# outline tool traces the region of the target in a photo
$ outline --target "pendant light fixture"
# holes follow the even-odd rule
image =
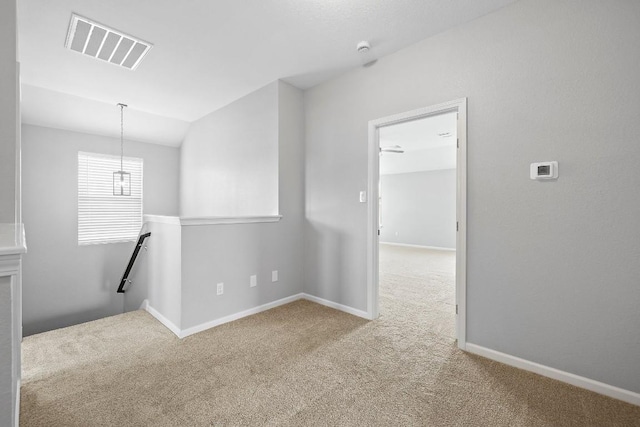
[[[113,196],[131,196],[131,174],[124,171],[123,164],[124,133],[123,114],[124,108],[128,106],[125,104],[119,103],[120,111],[121,133],[120,137],[121,147],[121,155],[120,170],[113,173]]]

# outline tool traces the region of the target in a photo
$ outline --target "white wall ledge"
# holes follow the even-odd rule
[[[183,226],[210,225],[231,224],[265,223],[279,222],[282,216],[280,215],[271,215],[267,216],[250,216],[228,217],[181,217],[180,221]]]
[[[26,253],[27,251],[24,229],[23,224],[0,224],[0,256],[15,255],[20,255]]]
[[[280,221],[283,215],[250,216],[224,217],[179,217],[171,216],[149,215],[143,215],[144,222],[153,222],[178,225],[187,226],[214,225],[240,224],[259,223],[271,223]]]
[[[0,247],[0,256],[21,255],[26,253],[27,251],[26,246],[22,245],[23,246],[16,246]]]

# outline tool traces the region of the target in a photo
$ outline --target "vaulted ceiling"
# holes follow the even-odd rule
[[[282,79],[300,88],[305,89],[367,62],[391,53],[420,40],[498,9],[515,0],[194,0],[186,1],[164,0],[19,0],[19,54],[23,87],[23,122],[113,136],[119,133],[119,113],[116,103],[128,103],[127,117],[131,124],[129,138],[179,146],[189,123],[277,79]],[[115,66],[66,49],[65,41],[72,12],[152,43],[153,47],[135,71]],[[355,47],[360,40],[370,40],[372,48],[366,55],[357,54]]]

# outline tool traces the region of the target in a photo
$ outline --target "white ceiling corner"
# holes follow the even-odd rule
[[[369,58],[379,58],[425,38],[503,7],[515,0],[303,0],[264,0],[252,2],[225,1],[119,0],[18,0],[19,54],[22,82],[33,89],[26,89],[23,107],[29,121],[54,124],[63,118],[71,129],[98,126],[99,117],[75,116],[74,112],[82,109],[80,100],[64,114],[44,107],[47,103],[39,101],[55,98],[48,91],[104,103],[109,106],[122,102],[128,103],[132,110],[158,117],[173,119],[176,131],[180,123],[189,123],[275,80],[282,79],[305,89],[345,71],[362,65],[363,58],[355,50],[356,43],[364,39],[373,43]],[[135,71],[114,66],[66,49],[64,43],[72,12],[152,43],[154,47]],[[151,128],[160,125],[160,121],[148,120],[144,140],[153,140],[165,132]]]

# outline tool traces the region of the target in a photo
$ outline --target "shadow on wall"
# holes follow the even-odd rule
[[[23,323],[23,336],[28,336],[52,330],[66,327],[95,320],[115,315],[109,306],[99,305],[91,309],[71,313],[67,313],[41,318],[27,323]],[[116,294],[114,289],[113,299],[118,299],[122,304],[123,295]]]
[[[129,311],[139,309],[142,301],[135,298],[137,294],[147,292],[144,288],[145,280],[141,278],[145,273],[140,264],[145,263],[146,252],[138,258],[129,276],[133,283],[127,284],[127,294],[118,294],[117,289],[134,247],[135,243],[120,243],[113,246],[107,246],[96,248],[90,247],[86,249],[95,249],[106,250],[108,255],[104,257],[104,261],[95,267],[99,269],[99,273],[91,277],[100,279],[99,287],[95,290],[100,296],[100,304],[92,304],[85,299],[86,295],[94,295],[96,294],[85,294],[86,290],[78,291],[67,286],[60,288],[59,296],[68,302],[73,300],[78,301],[78,305],[82,305],[81,309],[73,312],[68,311],[68,305],[64,304],[64,312],[57,314],[48,313],[42,317],[35,312],[27,319],[23,317],[23,335],[27,336],[119,314]],[[81,286],[83,281],[80,277],[73,279],[74,286]],[[75,295],[64,296],[68,292],[75,292]],[[128,300],[129,306],[125,305]]]
[[[331,301],[341,302],[350,301],[349,296],[345,294],[346,286],[344,277],[346,270],[344,265],[345,249],[345,239],[342,233],[330,226],[306,220],[305,257],[306,261],[305,268],[305,275],[309,281],[305,285],[305,293]]]

